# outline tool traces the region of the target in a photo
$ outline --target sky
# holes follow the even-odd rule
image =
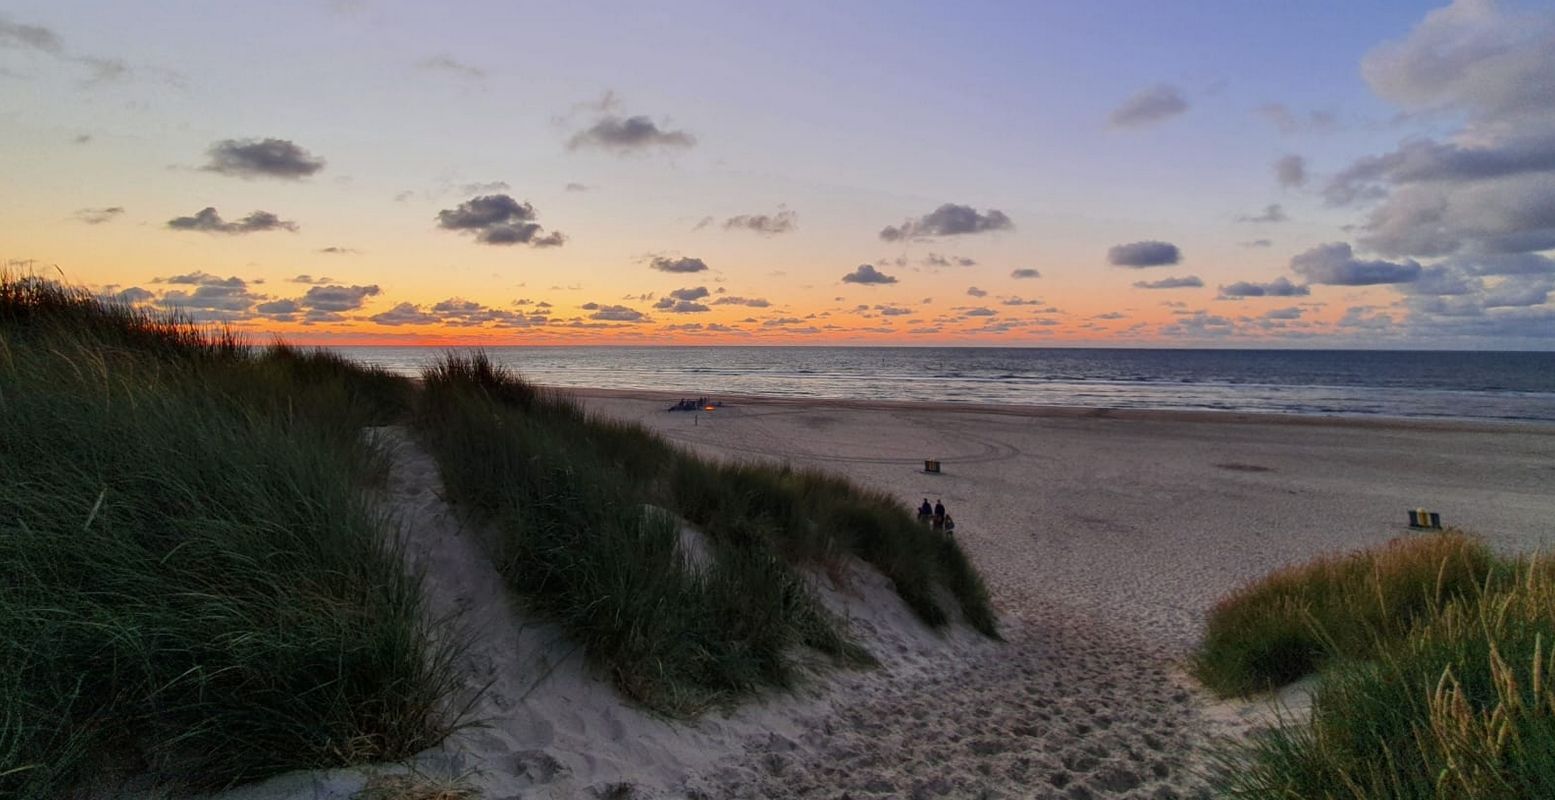
[[[1555,6],[1547,2],[1240,2],[780,3],[271,2],[262,4],[0,0],[0,257],[11,272],[67,281],[120,301],[303,344],[807,344],[1555,349]]]

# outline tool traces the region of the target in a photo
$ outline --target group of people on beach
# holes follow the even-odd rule
[[[695,411],[707,408],[712,408],[721,407],[722,403],[718,401],[713,401],[706,397],[691,399],[689,398],[680,400],[668,408],[669,411]]]
[[[946,510],[943,504],[938,498],[931,507],[929,500],[925,497],[918,510],[918,521],[932,525],[933,530],[949,533],[954,530],[955,523]]]

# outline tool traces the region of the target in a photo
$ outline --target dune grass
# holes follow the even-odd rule
[[[1228,796],[1263,798],[1459,798],[1470,800],[1555,797],[1555,677],[1550,676],[1555,649],[1555,570],[1546,562],[1497,558],[1476,540],[1459,532],[1398,540],[1387,546],[1284,571],[1241,591],[1216,607],[1193,669],[1213,690],[1232,695],[1298,678],[1297,664],[1320,675],[1310,721],[1291,720],[1224,754],[1219,775]]]
[[[358,436],[359,424],[401,413],[413,387],[408,382],[352,366],[334,357],[281,348],[253,351],[229,336],[107,304],[46,281],[0,278],[0,576],[0,797],[50,798],[80,795],[107,778],[123,777],[176,790],[218,787],[290,770],[401,758],[438,742],[454,722],[444,717],[452,643],[432,644],[421,612],[419,586],[405,571],[360,483],[382,466]]]
[[[693,457],[635,425],[590,418],[571,401],[539,389],[477,355],[449,355],[425,372],[417,428],[441,467],[450,498],[497,529],[500,567],[514,589],[541,613],[559,622],[628,696],[666,715],[688,715],[768,687],[792,684],[794,646],[803,644],[850,664],[871,660],[812,594],[795,564],[833,565],[841,555],[858,555],[881,569],[917,614],[931,625],[944,625],[950,616],[942,601],[948,598],[972,626],[995,636],[994,616],[981,581],[954,542],[927,530],[887,496],[866,492],[830,476],[769,466],[715,464]],[[688,520],[705,534],[715,557],[700,566],[687,557],[676,517]]]
[[[1382,648],[1405,637],[1419,619],[1455,599],[1476,594],[1496,563],[1494,557],[1479,540],[1454,532],[1394,541],[1383,546],[1280,570],[1234,592],[1211,609],[1203,641],[1193,660],[1193,673],[1210,689],[1222,695],[1241,695],[1282,686],[1313,672],[1333,658],[1368,659]]]
[[[440,741],[461,721],[450,707],[457,642],[430,637],[419,588],[367,493],[387,465],[361,434],[362,427],[412,420],[439,459],[451,496],[502,534],[496,555],[513,588],[546,616],[559,622],[629,696],[665,714],[688,715],[794,679],[801,645],[849,665],[872,661],[817,599],[796,564],[825,566],[853,553],[880,567],[924,621],[940,626],[958,612],[978,630],[997,635],[985,590],[960,549],[917,524],[889,498],[819,474],[777,468],[711,465],[633,426],[598,420],[478,359],[449,359],[426,374],[425,386],[333,356],[283,345],[253,348],[224,332],[119,306],[49,281],[0,275],[0,660],[0,796],[26,798],[107,796],[122,782],[170,793],[219,788],[287,771],[405,758]],[[697,522],[714,557],[701,559],[683,544],[677,516]]]

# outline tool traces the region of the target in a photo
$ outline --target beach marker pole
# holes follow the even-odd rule
[[[1424,509],[1409,510],[1409,527],[1414,529],[1431,530],[1440,530],[1442,527],[1439,513],[1429,512]]]

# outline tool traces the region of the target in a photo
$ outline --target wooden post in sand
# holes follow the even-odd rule
[[[924,464],[924,470],[926,473],[939,474],[941,470],[940,460],[925,459]]]

